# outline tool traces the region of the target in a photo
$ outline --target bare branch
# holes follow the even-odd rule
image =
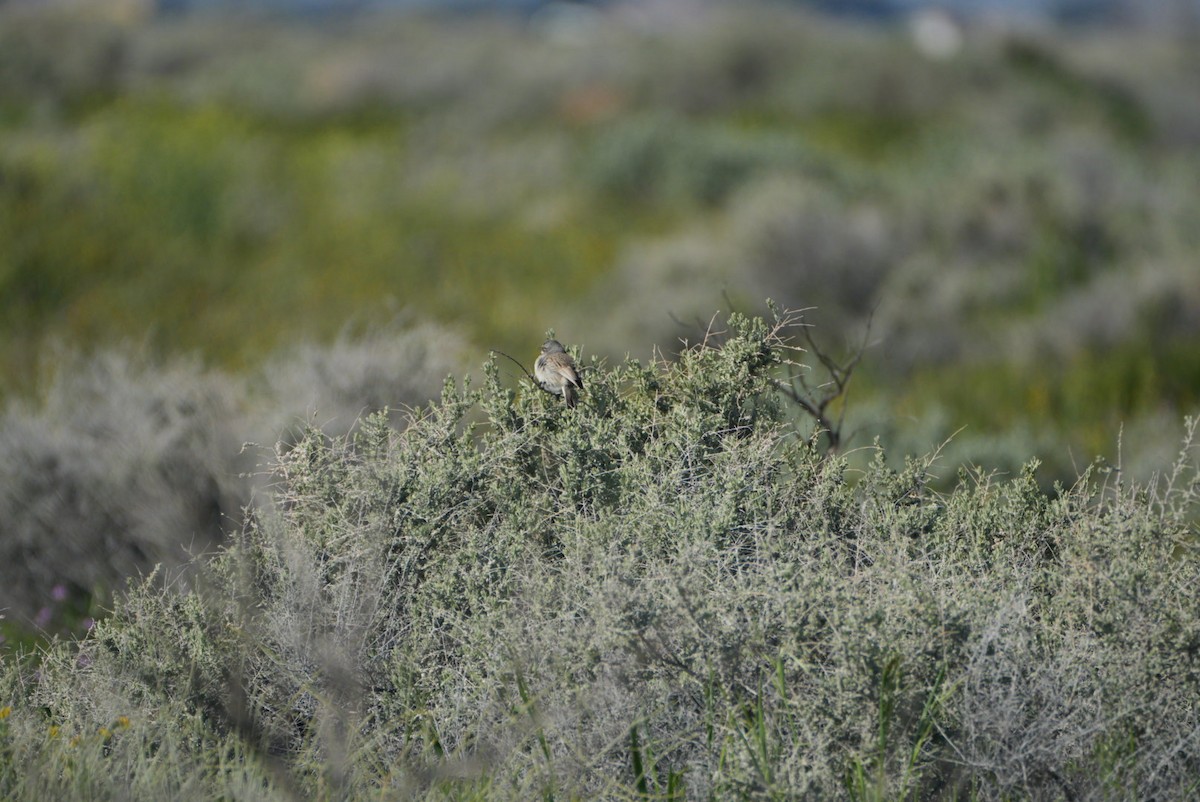
[[[532,374],[526,369],[522,363],[506,353],[497,349],[491,349],[491,353],[500,355],[506,357],[520,368],[525,376],[529,379],[532,384],[550,395],[557,395],[542,386]]]
[[[845,401],[852,376],[870,344],[871,332],[876,306],[868,317],[861,341],[846,360],[840,361],[827,352],[814,338],[811,326],[801,324],[804,339],[808,346],[806,350],[814,355],[829,377],[829,381],[813,387],[803,373],[795,374],[789,383],[777,381],[776,387],[815,421],[819,429],[823,430],[828,441],[828,453],[836,453],[843,444],[843,430],[847,406]],[[835,420],[828,412],[831,405],[839,399],[843,400]]]

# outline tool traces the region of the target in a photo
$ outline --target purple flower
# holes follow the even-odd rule
[[[83,618],[82,625],[85,630],[90,631],[94,627],[95,623],[94,619],[90,617]]]
[[[43,629],[49,624],[52,617],[52,610],[47,606],[43,606],[34,617],[33,621],[36,626]]]
[[[68,592],[66,586],[60,583],[54,586],[51,591],[51,596],[54,601],[61,602],[67,598]]]

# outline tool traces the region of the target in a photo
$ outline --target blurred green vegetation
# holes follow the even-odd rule
[[[462,325],[482,340],[513,342],[528,328],[528,309],[551,306],[561,294],[574,298],[612,258],[616,233],[636,227],[637,219],[613,210],[589,226],[560,222],[542,230],[527,230],[502,211],[455,210],[438,188],[410,195],[402,191],[405,123],[402,116],[348,129],[341,121],[299,129],[213,104],[184,108],[159,98],[118,102],[80,123],[68,142],[32,143],[3,168],[3,234],[6,257],[2,302],[6,338],[58,336],[75,343],[151,334],[166,350],[200,350],[219,363],[243,367],[299,333],[331,337],[351,318],[384,319],[401,304]],[[6,354],[9,375],[28,376],[30,348]]]
[[[119,18],[77,10],[0,9],[0,395],[28,395],[59,344],[86,348],[134,339],[162,354],[197,353],[217,368],[249,370],[292,341],[333,338],[350,320],[369,327],[407,309],[457,328],[478,347],[528,355],[549,326],[591,353],[646,355],[653,344],[670,351],[731,302],[751,311],[767,295],[792,308],[815,307],[810,318],[831,350],[858,339],[874,309],[874,336],[856,390],[879,430],[943,431],[924,417],[986,437],[1028,426],[1051,432],[1046,475],[1069,478],[1068,449],[1110,454],[1121,424],[1193,412],[1200,402],[1195,342],[1200,334],[1200,197],[1198,68],[1185,34],[967,30],[962,51],[947,61],[924,57],[902,28],[865,29],[781,9],[718,10],[674,28],[642,28],[617,16],[599,15],[571,34],[491,17],[440,19],[363,14],[312,22],[248,17]]]

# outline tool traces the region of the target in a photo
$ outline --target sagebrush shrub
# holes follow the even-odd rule
[[[1039,489],[1033,464],[1014,480],[967,474],[952,493],[930,490],[931,457],[892,470],[882,455],[853,477],[843,459],[821,455],[793,424],[773,382],[788,356],[783,325],[737,317],[670,364],[585,362],[585,393],[575,410],[526,383],[506,387],[492,361],[478,390],[448,381],[440,400],[414,412],[402,432],[374,414],[347,437],[312,430],[276,456],[271,496],[185,593],[152,581],[132,590],[84,642],[48,649],[34,677],[31,664],[9,664],[0,679],[6,705],[0,787],[13,799],[58,795],[136,798],[738,798],[1184,798],[1200,783],[1198,561],[1195,524],[1200,479],[1186,450],[1173,475],[1137,488],[1097,471],[1050,496]]]
[[[13,400],[0,414],[0,610],[19,626],[54,630],[64,622],[45,619],[58,593],[80,604],[105,601],[128,580],[162,565],[173,570],[222,542],[228,530],[238,528],[255,485],[259,450],[242,444],[288,442],[307,425],[341,436],[363,415],[390,407],[397,410],[422,404],[438,394],[443,377],[460,365],[463,344],[458,334],[448,328],[399,319],[368,334],[345,331],[331,344],[302,343],[270,360],[260,374],[238,379],[190,361],[159,362],[131,350],[110,349],[90,356],[65,355],[38,397]]]
[[[237,476],[239,439],[228,423],[237,413],[233,384],[224,377],[185,363],[159,367],[142,358],[113,351],[90,358],[69,358],[46,388],[43,401],[13,401],[0,417],[0,607],[21,624],[35,617],[57,585],[75,594],[105,597],[130,577],[159,563],[179,565],[212,546],[227,523],[239,520],[247,491]]]

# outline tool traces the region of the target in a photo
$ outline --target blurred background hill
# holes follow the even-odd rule
[[[548,327],[589,355],[645,357],[701,335],[717,310],[761,311],[764,297],[807,312],[818,343],[837,356],[870,335],[846,408],[851,449],[879,439],[897,457],[941,445],[948,482],[959,465],[1011,472],[1035,455],[1044,462],[1043,482],[1070,481],[1099,454],[1139,477],[1164,466],[1178,446],[1184,416],[1200,408],[1200,4],[1188,0],[994,3],[835,2],[782,4],[317,2],[14,2],[0,3],[0,532],[7,561],[29,572],[0,603],[33,621],[48,599],[101,593],[127,572],[204,547],[239,518],[257,458],[240,443],[273,444],[306,418],[336,430],[371,408],[422,403],[448,374],[474,370],[492,347],[531,360]],[[61,554],[105,556],[96,571],[64,568]]]

